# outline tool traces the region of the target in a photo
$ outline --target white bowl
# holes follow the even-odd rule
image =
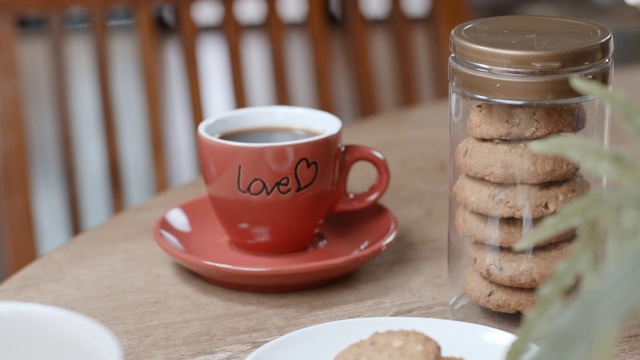
[[[6,301],[0,301],[0,359],[28,360],[32,359],[67,360],[85,359],[100,360],[123,360],[123,352],[119,342],[112,332],[99,322],[89,317],[76,312],[51,306],[31,303]]]

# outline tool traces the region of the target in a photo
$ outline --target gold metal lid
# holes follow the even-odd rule
[[[450,46],[452,57],[450,76],[452,81],[461,88],[483,96],[521,100],[533,100],[562,99],[578,95],[568,86],[568,76],[575,75],[592,78],[608,84],[611,77],[611,55],[613,51],[613,41],[611,31],[604,26],[587,20],[542,16],[501,16],[476,20],[459,25],[451,33]]]
[[[480,19],[457,26],[451,33],[450,51],[457,56],[470,62],[492,66],[516,68],[569,68],[596,63],[611,56],[613,49],[612,35],[609,29],[595,22],[574,19],[540,16],[504,16]]]

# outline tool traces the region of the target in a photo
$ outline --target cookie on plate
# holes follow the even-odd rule
[[[440,347],[437,342],[420,332],[407,330],[394,330],[396,331],[376,332],[368,338],[355,343],[347,347],[336,356],[335,360],[360,360],[364,359],[373,360],[390,360],[394,359],[401,360],[405,359],[426,360],[441,360],[441,356]]]
[[[583,104],[533,105],[513,105],[489,103],[478,103],[471,108],[467,124],[467,130],[470,136],[480,139],[534,139],[557,133],[577,132],[585,128],[586,118],[586,112]]]
[[[560,157],[534,153],[528,148],[529,141],[522,141],[480,140],[470,137],[461,142],[454,151],[454,163],[460,172],[473,177],[480,178],[496,183],[517,183],[536,184],[564,180],[573,176],[579,169],[577,165]]]
[[[494,283],[506,286],[525,288],[535,288],[548,281],[553,274],[556,264],[568,255],[572,247],[572,240],[535,248],[525,252],[516,252],[494,246],[477,243],[472,243],[469,248],[469,254],[472,259],[472,268],[486,279]]]
[[[462,206],[459,206],[455,213],[454,220],[456,228],[461,235],[466,236],[477,242],[503,247],[511,247],[516,243],[531,229],[536,226],[540,219],[518,218],[503,218],[488,216],[470,211]],[[537,246],[542,246],[574,238],[575,230],[571,230],[548,239],[538,244]]]
[[[535,289],[529,289],[513,287],[508,287],[491,282],[480,275],[477,271],[472,270],[468,272],[465,282],[465,292],[470,299],[481,306],[497,312],[506,313],[523,313],[532,308],[535,304]]]
[[[553,213],[572,200],[586,193],[590,187],[589,182],[578,173],[568,180],[534,185],[530,184],[498,184],[464,175],[460,176],[454,185],[452,191],[454,199],[461,205],[474,212],[490,216],[505,218],[511,217],[520,218],[539,218]]]

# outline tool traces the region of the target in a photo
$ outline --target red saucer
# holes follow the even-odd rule
[[[155,238],[160,247],[184,267],[202,276],[208,281],[221,286],[238,290],[261,292],[282,292],[302,290],[321,286],[335,281],[362,266],[386,249],[396,238],[398,228],[397,221],[393,214],[382,205],[376,205],[360,211],[333,214],[328,217],[321,228],[321,234],[315,242],[305,250],[293,253],[278,255],[267,255],[251,253],[239,250],[229,245],[226,234],[219,224],[207,197],[202,196],[181,204],[169,210],[158,221],[154,230]]]

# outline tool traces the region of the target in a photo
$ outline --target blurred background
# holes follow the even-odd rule
[[[44,13],[32,11],[21,15],[18,24],[17,59],[28,155],[28,182],[37,254],[45,254],[69,240],[73,234],[64,157],[56,104],[55,66],[50,43],[50,26]],[[68,111],[73,149],[79,149],[73,159],[79,211],[79,228],[84,231],[100,224],[113,215],[114,207],[100,91],[95,38],[92,32],[90,11],[82,7],[69,7],[62,18],[62,42]],[[120,163],[124,208],[138,205],[156,192],[145,90],[140,40],[131,8],[115,6],[105,14],[109,88]],[[403,65],[396,55],[392,16],[392,0],[359,0],[359,11],[367,24],[372,75],[376,84],[376,112],[427,102],[431,99],[447,95],[442,91],[441,74],[434,70],[433,48],[437,46],[429,28],[429,20],[433,5],[429,0],[399,0],[411,34],[410,46],[416,49],[411,60],[415,65],[415,97],[409,102],[402,95],[402,86],[394,69]],[[172,187],[193,181],[199,175],[193,126],[183,126],[193,122],[188,78],[178,26],[178,14],[173,4],[154,7],[152,22],[157,42],[152,54],[157,64],[158,89],[163,142],[165,146],[167,186]],[[608,26],[614,33],[616,66],[640,61],[640,11],[621,0],[561,0],[551,1],[467,0],[469,18],[513,14],[557,15],[590,19]],[[202,114],[209,117],[237,107],[229,48],[224,30],[225,6],[222,0],[198,0],[191,5],[190,15],[198,31],[195,45]],[[243,54],[241,62],[246,93],[245,106],[278,104],[274,82],[268,26],[268,2],[264,0],[234,0],[233,11],[242,30],[239,46]],[[308,26],[309,0],[276,0],[277,12],[287,31],[284,52],[290,104],[319,107]],[[342,0],[330,0],[325,3],[331,66],[333,110],[346,124],[371,114],[360,105],[349,57],[352,44],[345,34],[344,5]]]

